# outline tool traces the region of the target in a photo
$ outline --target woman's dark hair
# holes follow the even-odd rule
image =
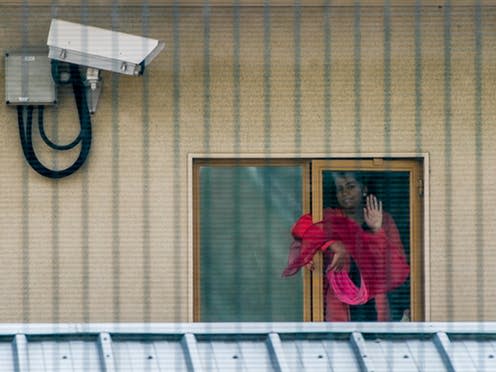
[[[367,186],[366,178],[363,172],[339,171],[341,172],[332,172],[332,177],[335,185],[336,180],[339,178],[347,177],[351,177],[355,179],[362,187]]]

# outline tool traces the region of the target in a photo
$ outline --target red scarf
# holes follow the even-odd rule
[[[383,216],[383,226],[379,231],[373,232],[365,230],[353,220],[345,216],[341,210],[327,209],[324,212],[324,220],[313,224],[311,214],[305,214],[296,222],[291,231],[294,238],[290,251],[288,265],[282,274],[285,276],[294,275],[299,269],[309,263],[318,250],[325,250],[335,241],[341,241],[345,246],[347,251],[356,263],[361,275],[361,286],[359,303],[364,303],[380,294],[383,294],[401,285],[409,275],[409,268],[404,253],[398,230],[391,216],[385,212]],[[350,289],[348,276],[327,274],[331,295],[336,295],[332,289],[334,287],[337,291]],[[351,300],[345,302],[352,304],[357,304]],[[347,297],[337,295],[342,300]]]

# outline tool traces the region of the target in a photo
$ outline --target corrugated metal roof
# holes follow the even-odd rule
[[[464,371],[496,371],[496,323],[220,323],[80,324],[0,324],[0,371],[239,371],[313,371]]]

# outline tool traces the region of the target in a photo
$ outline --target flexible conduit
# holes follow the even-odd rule
[[[44,129],[43,118],[44,106],[38,106],[38,123],[40,135],[45,143],[51,148],[60,151],[70,150],[80,143],[81,145],[79,156],[74,163],[65,169],[59,170],[50,169],[41,163],[34,150],[32,139],[32,126],[34,106],[18,106],[18,120],[21,144],[25,158],[32,168],[40,174],[46,177],[53,178],[62,178],[70,175],[80,168],[84,163],[89,153],[91,142],[91,121],[84,86],[77,65],[71,65],[70,70],[72,86],[77,107],[80,126],[80,132],[73,142],[66,145],[59,145],[54,143],[47,137]]]

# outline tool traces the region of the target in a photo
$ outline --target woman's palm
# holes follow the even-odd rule
[[[379,230],[382,226],[383,213],[382,206],[382,202],[377,199],[374,195],[368,195],[366,198],[366,205],[364,209],[364,218],[365,222],[370,229],[375,232],[375,231]]]

